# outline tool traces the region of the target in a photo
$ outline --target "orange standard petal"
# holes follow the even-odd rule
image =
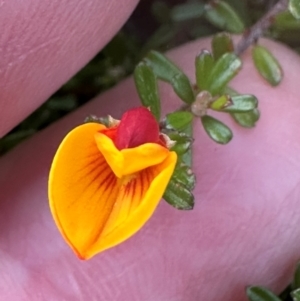
[[[87,259],[126,240],[138,231],[152,215],[160,200],[173,173],[177,159],[177,154],[156,143],[146,143],[133,148],[118,150],[111,139],[100,132],[106,129],[104,125],[93,123],[88,123],[80,126],[71,131],[65,138],[57,151],[51,167],[49,181],[49,192],[50,208],[55,221],[62,235],[80,259]]]

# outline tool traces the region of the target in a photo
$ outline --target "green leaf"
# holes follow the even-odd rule
[[[187,189],[192,190],[194,189],[196,181],[196,178],[191,168],[191,167],[184,163],[179,159],[175,169],[175,173],[173,175],[174,180],[183,184]]]
[[[300,1],[298,0],[289,0],[289,3],[288,8],[291,13],[296,19],[300,19]]]
[[[171,83],[176,94],[185,102],[189,104],[193,103],[195,99],[195,96],[190,82],[187,76],[183,73],[179,73],[173,77]]]
[[[222,111],[223,110],[227,107],[233,104],[231,97],[228,95],[222,95],[222,96],[218,98],[211,103],[209,107],[214,110],[218,111]]]
[[[163,24],[148,38],[143,48],[142,54],[149,51],[149,49],[158,48],[159,48],[164,45],[169,44],[175,36],[177,32],[176,28],[170,24]]]
[[[189,150],[181,156],[181,160],[187,165],[191,167],[192,165],[192,150],[190,147]],[[181,131],[183,133],[187,135],[193,139],[192,137],[193,133],[193,122],[189,123],[185,129]]]
[[[175,142],[175,145],[171,147],[170,151],[174,151],[177,153],[178,157],[178,161],[182,162],[188,166],[191,166],[191,148],[192,144],[195,140],[192,138],[190,133],[184,133],[191,127],[191,123],[187,124],[189,125],[185,125],[185,129],[183,131],[179,131],[175,130],[172,127],[171,129],[165,128],[161,131],[165,134],[173,141]]]
[[[229,95],[230,96],[235,96],[240,94],[232,88],[228,86],[227,86],[223,89],[222,93],[225,94]]]
[[[256,97],[252,95],[243,94],[245,95],[241,95],[233,96],[234,97],[226,96],[229,97],[231,101],[227,101],[230,103],[228,105],[223,107],[218,110],[223,112],[238,113],[251,111],[257,108],[258,102]]]
[[[214,59],[217,60],[224,54],[228,52],[232,52],[234,51],[234,47],[233,42],[230,35],[227,33],[219,33],[215,35],[214,34],[212,41],[212,47]]]
[[[250,301],[281,301],[281,299],[276,296],[276,295],[267,289],[263,287],[257,286],[251,286],[246,289],[246,293]]]
[[[256,68],[263,78],[265,78],[272,86],[276,86],[281,82],[283,75],[282,69],[279,63],[278,62],[268,49],[262,46],[257,45],[253,47],[252,51],[252,55]]]
[[[176,141],[176,144],[169,150],[174,151],[178,154],[177,155],[181,157],[183,155],[189,150],[190,150],[193,140],[191,137],[184,136],[174,137],[175,135],[172,134],[168,136],[171,140]]]
[[[300,301],[300,289],[295,289],[297,290],[292,291],[290,294],[294,301]]]
[[[219,94],[236,74],[238,73],[241,68],[242,64],[241,60],[233,53],[227,53],[218,59],[214,66],[207,81],[208,90],[213,96]]]
[[[251,128],[254,127],[260,116],[259,110],[258,109],[254,109],[254,110],[248,112],[242,113],[232,113],[231,115],[236,122],[243,127],[247,128]]]
[[[178,112],[171,113],[166,115],[166,128],[170,129],[174,129],[180,131],[184,130],[192,121],[193,120],[193,116],[190,112],[182,111],[176,111]]]
[[[251,25],[252,23],[251,18],[249,12],[249,4],[246,2],[248,1],[234,0],[226,0],[227,3],[233,8],[243,21],[243,22],[246,26],[247,27]]]
[[[155,75],[160,79],[167,82],[172,83],[172,79],[178,74],[183,74],[183,72],[172,62],[164,55],[156,51],[150,51],[144,60],[153,70]]]
[[[300,20],[294,18],[290,12],[289,11],[285,11],[281,13],[280,13],[277,15],[276,15],[273,26],[275,30],[276,32],[276,30],[281,32],[287,30],[291,32],[291,31],[295,31],[297,33],[300,28]]]
[[[171,205],[177,209],[182,210],[192,210],[194,206],[194,197],[190,190],[182,183],[172,178],[169,183],[163,196],[164,199]]]
[[[212,54],[207,50],[202,50],[200,54],[196,57],[195,61],[196,75],[196,81],[197,85],[200,90],[206,90],[208,89],[208,85],[207,83],[214,64],[214,60]]]
[[[296,289],[300,288],[300,262],[298,262],[296,266],[296,271],[295,269],[293,280],[291,285],[293,290],[297,290]]]
[[[201,3],[196,2],[192,3],[188,3],[174,6],[171,11],[171,18],[174,22],[178,22],[199,18],[203,15],[204,11],[204,5]]]
[[[179,156],[181,156],[187,152],[190,148],[192,143],[189,140],[188,142],[182,143],[177,143],[170,149],[175,152],[177,152],[175,153]]]
[[[152,69],[144,62],[140,62],[136,67],[134,71],[134,78],[137,90],[142,103],[144,106],[149,107],[151,111],[159,122],[160,116],[160,99],[158,89],[157,81],[154,73]]]
[[[201,116],[201,120],[204,128],[207,133],[211,139],[220,144],[226,144],[231,140],[233,135],[232,132],[229,127],[228,127],[224,124],[218,120],[210,116],[206,115],[202,117]]]
[[[239,16],[231,6],[227,3],[223,1],[213,1],[212,3],[207,6],[206,14],[205,15],[208,21],[209,21],[215,26],[230,32],[235,33],[241,33],[245,30],[244,25],[240,17]]]

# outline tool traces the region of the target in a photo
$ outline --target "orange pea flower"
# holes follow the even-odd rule
[[[97,123],[86,123],[75,128],[65,137],[58,149],[52,164],[49,179],[49,190],[50,208],[56,224],[64,238],[80,259],[88,259],[100,252],[119,244],[133,235],[141,228],[152,215],[160,200],[173,173],[177,159],[176,153],[169,150],[167,138],[160,133],[158,124],[149,110],[143,107],[128,110],[119,121],[113,120],[110,127]]]

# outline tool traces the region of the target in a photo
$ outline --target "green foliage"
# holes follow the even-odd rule
[[[160,99],[159,94],[156,77],[151,67],[150,67],[144,62],[140,62],[136,67],[134,71],[134,78],[137,90],[140,98],[143,105],[150,108],[151,111],[158,121],[160,120],[160,110],[161,112],[160,103]]]
[[[293,280],[291,284],[291,286],[292,290],[296,290],[300,288],[300,262],[298,262],[296,266],[296,268],[294,274]]]
[[[229,95],[222,95],[210,103],[209,108],[216,111],[221,111],[230,106],[233,104],[232,99]]]
[[[266,288],[259,286],[251,286],[246,289],[246,293],[250,301],[282,301],[281,299],[276,296],[276,295]]]
[[[176,94],[185,102],[189,104],[193,103],[195,99],[195,96],[190,82],[187,76],[183,73],[178,73],[180,74],[177,74],[172,78],[171,83]]]
[[[228,52],[232,52],[234,51],[234,47],[233,42],[230,35],[228,33],[225,32],[221,33],[215,34],[212,40],[212,50],[214,59],[217,60],[223,55]]]
[[[171,83],[175,75],[182,74],[184,73],[170,60],[164,55],[156,51],[150,51],[146,57],[144,59],[145,62],[152,68],[155,75],[161,80]]]
[[[300,289],[298,289],[291,292],[291,297],[292,297],[294,301],[300,301]]]
[[[176,111],[178,112],[171,113],[166,115],[166,128],[169,129],[173,129],[178,131],[182,131],[192,122],[193,118],[193,117],[192,113],[185,111]]]
[[[225,30],[234,33],[241,33],[243,32],[245,28],[243,22],[239,16],[236,12],[229,4],[224,1],[212,1],[208,6],[206,12],[206,18],[213,24],[217,27],[223,30]]]
[[[166,116],[165,123],[163,129],[166,129],[165,133],[170,137],[170,139],[175,141],[176,143],[172,150],[176,151],[182,162],[191,167],[192,160],[191,145],[193,141],[192,134],[192,126],[193,116],[190,112],[178,111],[169,114]]]
[[[282,69],[279,63],[276,59],[271,53],[268,49],[262,46],[257,45],[253,47],[252,51],[252,55],[254,63],[256,67],[256,68],[262,77],[266,79],[272,86],[276,86],[281,82],[283,75]]]
[[[254,110],[248,112],[242,113],[232,113],[231,115],[236,122],[241,126],[246,128],[250,128],[254,127],[260,116],[259,110],[258,109],[254,109]]]
[[[193,141],[192,136],[192,127],[193,115],[189,112],[181,111],[168,114],[166,117],[163,131],[168,135],[170,139],[177,143],[170,149],[178,154],[178,161],[171,180],[167,188],[163,197],[169,204],[178,209],[183,210],[188,210],[193,209],[194,203],[194,197],[191,191],[194,188],[196,179],[191,167],[191,146]]]
[[[184,133],[176,131],[170,131],[166,133],[171,140],[176,142],[174,146],[171,149],[171,150],[176,152],[178,156],[183,157],[183,155],[187,153],[191,148],[193,141],[193,139],[189,136]]]
[[[179,181],[178,181],[173,177],[170,181],[165,192],[163,196],[164,201],[165,200],[171,205],[175,208],[181,210],[192,210],[194,206],[194,197],[189,188],[187,188],[184,184]],[[174,177],[177,174],[175,169],[174,173]]]
[[[257,98],[255,96],[251,95],[244,94],[242,95],[238,95],[230,97],[231,96],[226,96],[230,98],[230,100],[228,100],[229,104],[217,110],[220,111],[232,113],[240,113],[252,111],[257,108],[258,104]]]
[[[201,120],[204,128],[207,133],[211,139],[220,144],[226,144],[231,140],[233,136],[232,132],[229,127],[224,124],[211,116],[206,115],[201,118]]]
[[[199,2],[192,2],[190,3],[180,4],[173,7],[170,13],[170,14],[172,21],[177,22],[185,21],[193,19],[202,17],[202,16],[204,12],[204,4],[203,4]]]
[[[214,65],[214,60],[212,54],[207,50],[202,50],[200,54],[195,58],[196,79],[196,81],[197,85],[200,90],[208,90],[209,88],[208,82],[208,78]]]
[[[241,68],[242,64],[241,60],[233,53],[226,53],[220,57],[215,63],[208,77],[207,82],[208,90],[213,96],[221,93],[233,77],[238,73]]]
[[[293,16],[297,19],[300,19],[300,1],[298,0],[289,0],[289,7],[288,5],[289,10]]]
[[[191,191],[192,191],[195,185],[196,179],[194,174],[190,166],[189,166],[183,162],[180,155],[172,177],[163,196],[164,199],[171,205],[177,209],[182,210],[189,210],[193,209],[194,205],[194,197]]]

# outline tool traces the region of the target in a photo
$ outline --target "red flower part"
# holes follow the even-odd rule
[[[133,148],[141,145],[147,143],[157,143],[161,144],[160,139],[159,125],[151,112],[147,108],[143,107],[139,107],[127,111],[123,115],[120,122],[117,127],[116,132],[116,136],[114,140],[116,147],[120,150],[127,148]]]

